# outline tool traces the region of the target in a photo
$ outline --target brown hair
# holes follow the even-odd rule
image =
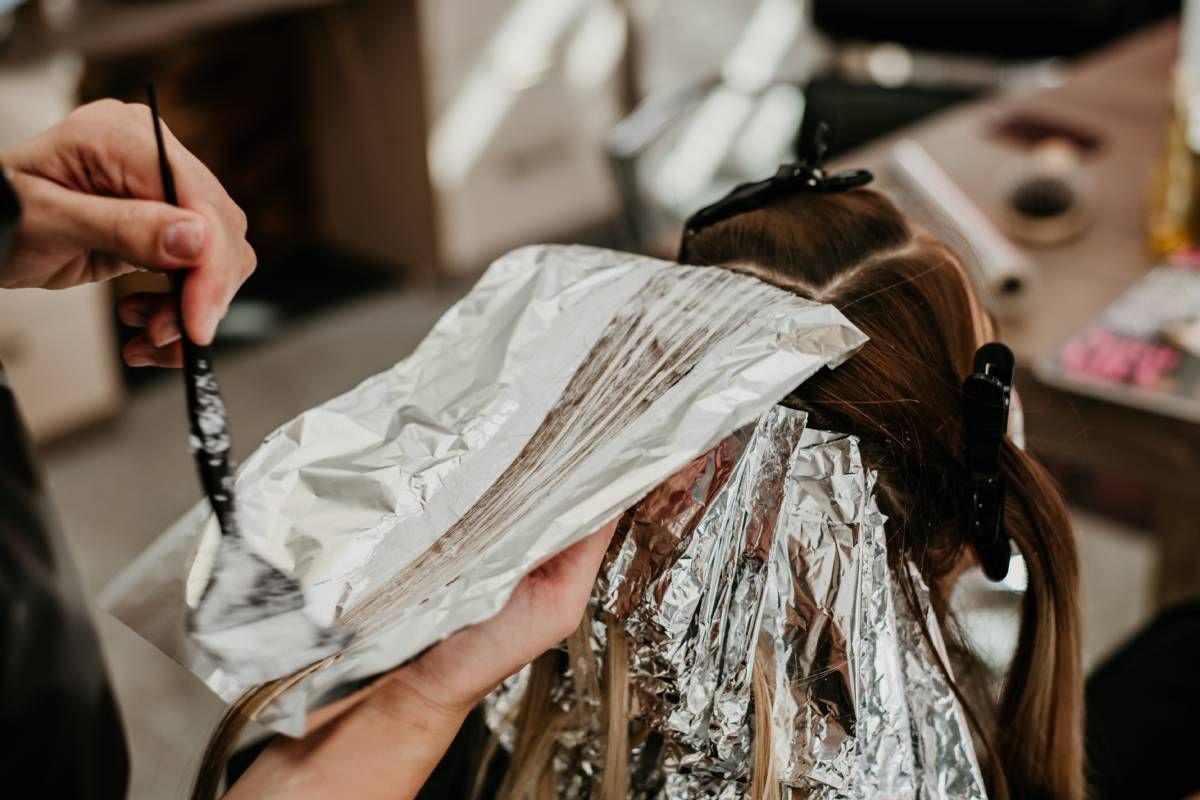
[[[992,330],[955,254],[937,239],[913,229],[890,201],[874,191],[858,189],[839,194],[795,194],[686,236],[678,259],[685,264],[720,266],[742,272],[812,300],[836,306],[871,338],[864,348],[836,370],[824,370],[796,389],[784,402],[807,411],[815,427],[858,435],[865,466],[877,472],[878,503],[887,516],[888,556],[911,604],[916,593],[908,570],[896,568],[911,560],[929,585],[934,610],[954,652],[962,659],[956,690],[982,746],[981,761],[990,797],[1077,800],[1083,797],[1081,672],[1079,641],[1077,554],[1065,506],[1049,473],[1006,438],[1001,463],[1008,486],[1003,522],[1025,559],[1028,575],[1017,648],[997,704],[985,689],[950,616],[948,598],[952,582],[971,555],[966,535],[967,472],[965,464],[961,384],[971,369],[974,352]],[[749,795],[757,800],[780,796],[772,768],[766,662],[758,657],[754,672],[753,693],[755,740]],[[510,773],[507,790],[553,773],[547,754],[533,760],[518,738]],[[519,711],[525,717],[546,700],[547,687],[530,685]],[[627,752],[608,750],[604,772],[627,774]],[[606,726],[623,723],[625,713],[610,703],[600,709]],[[552,794],[500,792],[508,800],[531,800]],[[542,679],[554,663],[544,658],[534,664]],[[606,669],[610,676],[618,671],[609,652]],[[610,641],[622,639],[610,624]],[[625,796],[601,791],[604,800]]]
[[[967,471],[965,466],[961,384],[971,369],[974,351],[990,329],[955,254],[937,239],[913,229],[890,201],[875,191],[858,189],[840,194],[794,194],[686,237],[679,257],[682,263],[719,265],[747,273],[812,300],[836,306],[871,339],[841,367],[816,374],[789,397],[789,403],[808,411],[815,426],[859,436],[864,465],[878,472],[879,505],[887,516],[889,556],[895,563],[910,559],[928,582],[938,620],[947,623],[949,586],[970,546],[966,538]],[[1065,506],[1053,480],[1041,464],[1005,438],[1001,465],[1008,485],[1003,523],[1025,559],[1028,575],[1017,648],[996,709],[965,703],[985,749],[985,776],[992,798],[1082,798],[1082,696],[1076,548]]]

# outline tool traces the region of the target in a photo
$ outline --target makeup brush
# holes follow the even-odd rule
[[[288,673],[337,651],[348,639],[347,632],[319,627],[303,613],[304,599],[301,585],[254,553],[239,534],[234,495],[234,474],[225,408],[213,368],[211,349],[192,340],[184,323],[183,300],[184,272],[173,269],[170,279],[181,336],[186,402],[190,432],[189,439],[203,488],[217,520],[221,536],[208,585],[197,608],[189,615],[189,634],[235,675],[262,682]],[[173,175],[166,151],[155,88],[152,82],[147,87],[165,203],[179,206]]]

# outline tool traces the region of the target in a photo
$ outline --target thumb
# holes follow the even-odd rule
[[[161,202],[97,196],[53,186],[52,193],[55,222],[60,234],[84,249],[105,253],[140,267],[165,269],[191,267],[202,261],[209,242],[209,227],[204,217],[197,213]]]

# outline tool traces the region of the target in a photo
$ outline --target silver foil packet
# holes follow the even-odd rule
[[[856,438],[807,428],[804,412],[777,406],[749,427],[735,433],[655,489],[625,516],[594,593],[590,670],[600,671],[606,645],[606,620],[616,620],[629,641],[630,741],[639,743],[630,754],[631,798],[741,798],[748,794],[755,736],[769,735],[774,767],[785,797],[828,800],[836,798],[986,798],[966,718],[938,661],[950,667],[925,584],[910,564],[898,578],[888,567],[883,517],[873,497],[875,474],[863,468]],[[585,696],[577,734],[562,737],[558,758],[561,797],[587,797],[591,777],[604,770],[599,699]],[[503,745],[511,749],[526,674],[520,672],[489,697],[486,718]],[[560,678],[562,703],[574,704],[572,665]],[[759,702],[770,702],[769,714],[755,713],[752,686],[759,669]],[[769,719],[769,730],[756,729],[755,719]],[[910,599],[899,578],[916,591]]]
[[[866,340],[840,312],[725,269],[681,266],[643,257],[578,246],[538,246],[516,251],[498,260],[406,360],[275,430],[242,466],[236,482],[240,535],[223,540],[205,502],[183,517],[109,586],[102,601],[118,617],[193,672],[226,701],[308,664],[319,664],[274,702],[260,720],[292,736],[303,732],[305,715],[347,684],[392,669],[452,632],[497,613],[519,581],[536,563],[597,529],[688,463],[757,418],[818,369],[838,365]],[[237,565],[249,556],[266,562],[300,584],[299,598],[260,598]],[[211,609],[269,603],[280,608],[243,624]],[[317,646],[303,637],[313,626],[333,634]],[[329,642],[349,644],[331,655]]]

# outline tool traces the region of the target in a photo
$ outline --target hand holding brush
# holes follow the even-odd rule
[[[217,521],[222,539],[200,607],[189,615],[191,637],[201,645],[221,641],[222,663],[232,667],[229,660],[246,661],[268,671],[262,679],[276,678],[320,660],[343,646],[349,639],[349,632],[319,626],[304,614],[303,589],[297,581],[281,572],[259,556],[239,532],[234,495],[234,475],[225,408],[213,368],[210,347],[194,340],[185,323],[180,339],[191,446],[203,487]],[[171,205],[179,205],[174,176],[167,153],[154,86],[149,84],[147,90],[164,199]],[[290,647],[264,668],[264,653],[270,653],[271,643],[258,624],[271,620],[273,630],[287,629],[292,638]],[[171,279],[178,319],[185,320],[188,286],[181,272],[172,272]]]

